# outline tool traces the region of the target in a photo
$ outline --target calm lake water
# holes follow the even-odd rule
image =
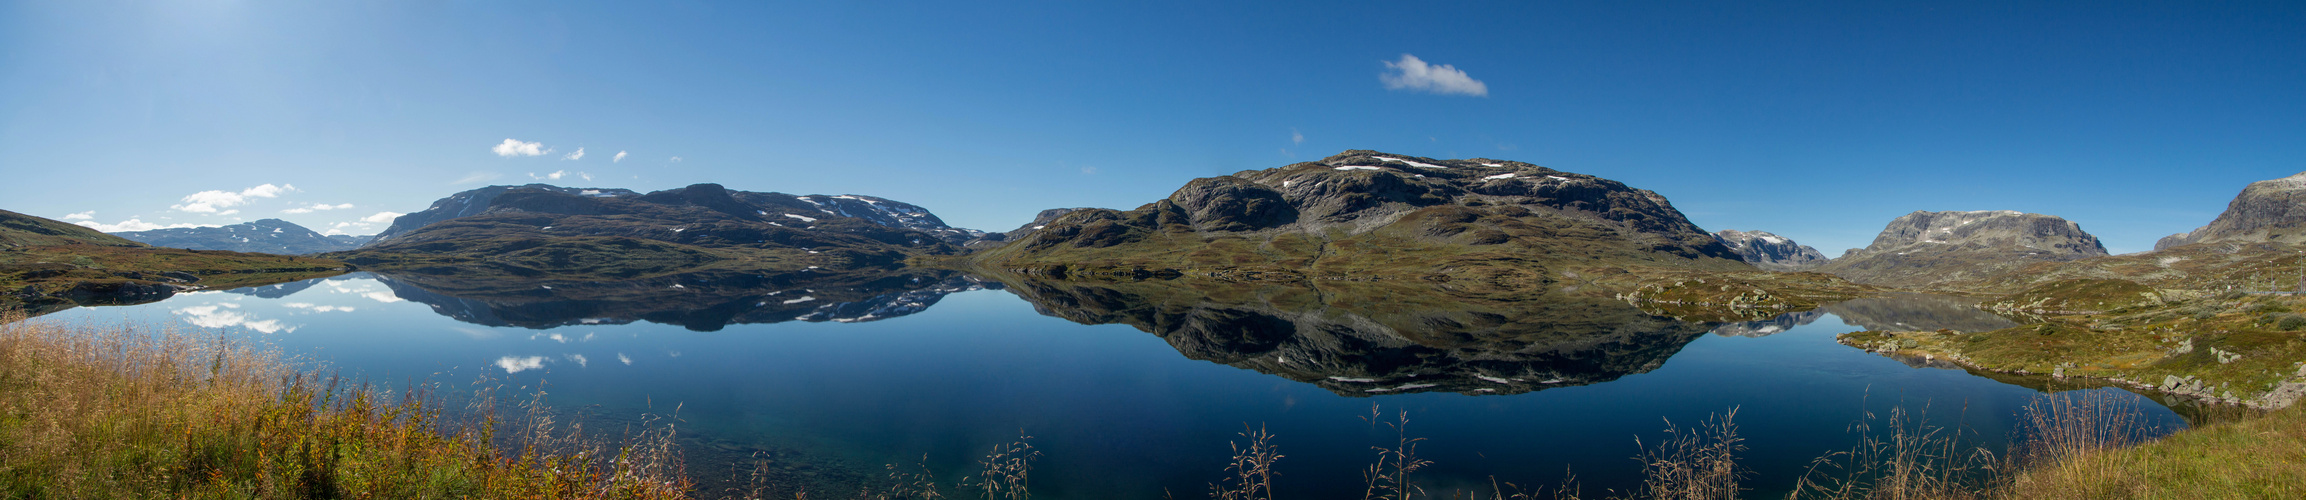
[[[489,374],[513,387],[547,387],[551,405],[617,418],[678,412],[693,475],[727,477],[731,461],[758,451],[777,457],[782,476],[830,488],[883,474],[883,464],[922,464],[949,482],[960,479],[991,446],[1027,434],[1042,453],[1032,477],[1035,497],[1058,499],[1200,497],[1221,476],[1231,440],[1248,425],[1272,430],[1283,455],[1276,490],[1288,498],[1349,498],[1361,492],[1361,471],[1394,434],[1366,420],[1375,405],[1389,419],[1405,409],[1421,456],[1435,462],[1418,480],[1429,491],[1488,486],[1491,480],[1550,486],[1572,471],[1589,493],[1629,486],[1638,476],[1636,436],[1655,442],[1668,420],[1687,426],[1734,408],[1757,495],[1784,489],[1819,455],[1856,444],[1849,428],[1865,410],[1924,409],[1936,423],[1957,424],[1989,447],[2005,443],[2022,408],[2043,391],[1951,369],[1915,366],[1834,343],[1833,336],[1865,327],[1978,331],[2009,322],[1946,299],[1919,296],[1866,299],[1755,323],[1691,324],[1651,315],[1626,304],[1555,292],[1531,296],[1343,285],[1318,289],[1154,283],[1098,285],[995,282],[946,272],[872,276],[700,274],[634,282],[506,281],[478,283],[453,277],[353,275],[253,289],[183,294],[155,304],[66,310],[32,321],[165,324],[215,329],[268,341],[292,353],[392,387],[424,379],[456,385]],[[2139,397],[2150,423],[2174,430],[2186,422],[2161,404]]]

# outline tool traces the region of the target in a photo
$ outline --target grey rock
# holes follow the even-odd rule
[[[1963,211],[1941,212],[1917,211],[1893,220],[1866,249],[1854,249],[1816,269],[1861,283],[1896,287],[1929,288],[1993,276],[2037,262],[2062,262],[2109,255],[2100,241],[2077,224],[2055,216],[2007,211]]]
[[[2226,211],[2207,225],[2189,232],[2168,236],[2156,242],[2154,249],[2159,250],[2187,244],[2231,241],[2250,242],[2306,242],[2306,171],[2284,178],[2253,182],[2231,201]]]

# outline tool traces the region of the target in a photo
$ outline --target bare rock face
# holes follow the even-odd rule
[[[2062,262],[2109,255],[2098,239],[2074,223],[2055,216],[2005,211],[1930,212],[1920,210],[1893,220],[1866,249],[1852,249],[1844,255],[1816,269],[1861,283],[1896,287],[1923,288],[1982,279],[2037,262]]]
[[[2292,176],[2251,183],[2230,203],[2228,209],[2208,225],[2189,232],[2168,236],[2156,242],[2154,249],[2159,250],[2187,244],[2230,241],[2253,242],[2306,242],[2306,171]]]
[[[1715,237],[1731,250],[1739,254],[1747,262],[1765,270],[1784,271],[1797,271],[1815,268],[1826,263],[1829,259],[1816,249],[1768,232],[1754,231],[1725,230],[1714,233]]]

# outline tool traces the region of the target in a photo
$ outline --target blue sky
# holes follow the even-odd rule
[[[560,174],[557,185],[655,190],[711,181],[742,190],[882,196],[926,206],[955,226],[1007,231],[1046,207],[1136,207],[1198,177],[1275,167],[1359,148],[1430,157],[1512,159],[1615,179],[1664,194],[1703,228],[1775,231],[1832,254],[1868,243],[1888,220],[1914,210],[2018,210],[2064,216],[2103,238],[2116,253],[2149,249],[2155,238],[2207,224],[2246,183],[2306,171],[2306,3],[2116,2],[1470,2],[1456,5],[1228,2],[893,3],[251,2],[8,2],[0,6],[0,209],[106,225],[224,224],[269,217],[360,235],[382,230],[378,213],[409,213],[455,191]],[[1430,78],[1388,85],[1407,55],[1428,64]]]

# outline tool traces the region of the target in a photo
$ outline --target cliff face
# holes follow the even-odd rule
[[[2306,171],[2292,176],[2250,183],[2230,204],[2226,211],[2207,225],[2189,232],[2168,236],[2156,242],[2155,250],[2196,243],[2235,241],[2248,242],[2280,242],[2295,243],[2306,242]]]
[[[1010,236],[1006,245],[979,253],[975,260],[1009,270],[1098,267],[1195,273],[1221,269],[1260,269],[1312,275],[1447,275],[1485,267],[1478,274],[1515,273],[1548,266],[1660,265],[1748,270],[1739,255],[1693,224],[1660,195],[1606,179],[1516,162],[1481,159],[1445,160],[1355,150],[1317,161],[1190,181],[1168,197],[1131,210],[1085,209],[1062,214],[1029,234]]]
[[[1816,249],[1768,232],[1756,231],[1725,230],[1714,233],[1715,237],[1731,250],[1741,256],[1744,261],[1763,269],[1779,271],[1795,271],[1813,269],[1830,260]]]
[[[2099,240],[2071,222],[2055,216],[2005,211],[1935,212],[1919,211],[1894,219],[1866,249],[1853,249],[1816,270],[1838,275],[1855,282],[1882,286],[1929,288],[1976,281],[2038,262],[2063,262],[2108,255]]]

